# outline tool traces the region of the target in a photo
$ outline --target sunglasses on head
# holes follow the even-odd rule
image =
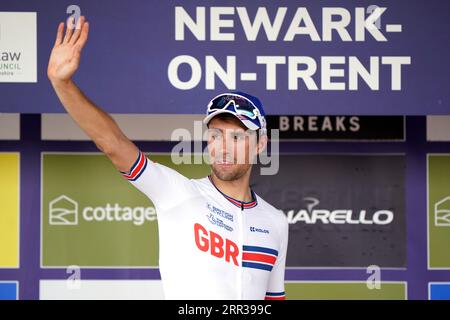
[[[211,101],[208,106],[208,114],[217,110],[229,110],[230,108],[234,108],[234,110],[237,114],[245,116],[251,119],[255,119],[259,116],[259,111],[257,107],[250,100],[243,96],[235,94],[223,94],[225,95],[220,95]]]

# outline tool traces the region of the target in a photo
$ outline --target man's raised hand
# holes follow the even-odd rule
[[[48,67],[47,74],[51,82],[57,82],[61,81],[64,82],[70,80],[78,68],[80,61],[81,52],[88,39],[89,25],[85,20],[85,16],[81,16],[78,20],[75,28],[73,27],[74,23],[74,18],[69,18],[67,24],[65,35],[64,32],[64,24],[62,21],[58,27],[56,40],[50,56]]]

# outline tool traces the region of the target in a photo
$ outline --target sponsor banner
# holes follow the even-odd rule
[[[20,114],[14,113],[9,114],[1,113],[0,114],[0,140],[20,140]]]
[[[355,141],[405,141],[405,117],[401,116],[293,116],[286,115],[282,116],[267,116],[268,129],[279,129],[279,140],[306,140]],[[270,136],[270,130],[268,132]]]
[[[161,280],[40,280],[40,299],[43,300],[160,300],[164,299],[162,284]]]
[[[280,155],[279,174],[268,177],[254,174],[253,180],[255,191],[267,201],[285,213],[290,224],[287,267],[326,268],[332,267],[365,268],[371,264],[386,268],[406,268],[406,232],[405,209],[405,159],[403,155],[339,155],[335,154],[313,155]]]
[[[0,86],[1,111],[28,113],[59,113],[63,112],[44,75],[50,49],[54,42],[57,23],[70,15],[84,15],[93,22],[88,46],[84,52],[80,73],[76,75],[78,83],[92,99],[112,113],[202,114],[210,98],[220,92],[235,90],[247,91],[260,97],[269,114],[402,115],[449,114],[448,102],[450,96],[448,75],[450,50],[446,33],[435,30],[448,30],[450,5],[447,1],[437,0],[420,1],[402,0],[373,3],[369,1],[351,0],[337,2],[332,0],[314,0],[273,2],[269,0],[215,3],[197,0],[163,1],[157,5],[152,1],[128,0],[127,10],[123,10],[123,0],[109,0],[99,15],[97,2],[82,0],[73,5],[56,0],[39,1],[23,0],[20,7],[13,1],[2,1],[2,11],[31,7],[39,16],[39,69],[42,79],[34,86]],[[28,44],[33,32],[13,31],[13,35],[24,34]],[[17,53],[20,49],[6,49],[5,60],[11,60],[10,53]],[[122,17],[112,24],[110,18],[120,11]],[[2,24],[2,35],[10,33]],[[137,47],[135,39],[143,39]]]
[[[143,194],[126,181],[105,156],[98,154],[54,154],[44,153],[42,157],[42,213],[41,217],[42,231],[42,267],[62,267],[70,265],[89,267],[156,267],[158,263],[158,242],[157,213],[151,201]],[[209,173],[209,168],[205,165],[174,165],[171,161],[170,155],[158,155],[152,154],[151,159],[159,163],[172,167],[188,177],[202,177]]]
[[[386,282],[384,281],[379,283],[379,288],[370,286],[366,282],[346,281],[289,281],[285,283],[286,298],[290,300],[407,300],[407,286],[406,282]]]
[[[429,283],[429,300],[450,300],[450,283]]]
[[[450,141],[450,116],[427,116],[427,141]]]
[[[431,269],[450,269],[450,249],[445,244],[450,244],[450,154],[427,154],[427,167],[428,207],[428,267]]]
[[[19,268],[19,233],[20,229],[19,192],[20,178],[19,167],[20,157],[19,153],[0,153],[0,170],[2,173],[2,177],[0,180],[0,268]]]
[[[20,82],[25,83],[30,82],[37,83],[37,49],[36,12],[0,12],[0,82]]]
[[[19,291],[18,286],[18,282],[2,281],[0,281],[0,300],[18,300]]]

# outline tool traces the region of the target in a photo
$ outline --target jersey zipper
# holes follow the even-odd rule
[[[241,301],[243,298],[243,291],[244,287],[243,274],[243,265],[242,267],[243,261],[243,256],[244,236],[244,223],[243,219],[244,211],[244,205],[241,201],[241,205],[240,210],[238,214],[239,234],[239,240],[241,251],[241,262],[239,272],[239,288],[240,292],[239,294]]]

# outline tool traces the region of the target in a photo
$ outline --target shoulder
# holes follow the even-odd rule
[[[200,192],[204,192],[210,189],[211,189],[211,187],[208,180],[208,177],[204,177],[202,178],[193,178],[189,179],[189,181],[194,188],[198,191]]]
[[[268,215],[271,220],[277,227],[281,232],[287,232],[288,228],[288,220],[286,216],[282,210],[278,209],[266,201],[258,195],[257,194],[258,206],[261,206],[261,210],[267,215]]]

